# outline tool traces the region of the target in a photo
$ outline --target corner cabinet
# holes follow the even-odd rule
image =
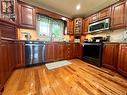
[[[103,47],[103,51],[102,62],[102,66],[103,66],[110,69],[115,70],[117,69],[118,58],[118,54],[119,44],[116,44],[111,43],[107,44],[104,44]]]
[[[79,35],[82,34],[82,25],[83,19],[81,18],[75,18],[74,21],[74,33],[75,35]]]
[[[125,5],[126,5],[125,1],[118,3],[112,6],[112,10],[111,21],[111,29],[115,29],[124,28],[126,26],[125,15]]]
[[[19,3],[18,5],[19,19],[19,23],[20,27],[26,28],[30,28],[35,29],[36,28],[35,21],[35,8],[26,4],[22,3]]]
[[[123,75],[127,77],[127,44],[120,44],[119,51],[118,65],[117,68],[118,68],[118,72],[119,72]]]

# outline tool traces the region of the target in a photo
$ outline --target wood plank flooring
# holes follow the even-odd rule
[[[69,61],[73,63],[67,66],[52,70],[48,70],[45,66],[41,66],[28,68],[16,70],[6,84],[4,93],[1,95],[127,95],[127,79],[126,79],[122,77],[118,74],[107,69],[103,68],[99,68],[92,65],[86,64],[86,63],[82,61],[77,59],[74,59]]]

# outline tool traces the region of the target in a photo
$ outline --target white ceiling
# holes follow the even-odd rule
[[[120,0],[22,0],[33,5],[41,7],[51,11],[54,12],[58,13],[65,16],[73,18],[73,17],[82,16],[84,17],[89,15],[106,7]],[[81,5],[81,8],[78,12],[76,9],[76,5],[79,4]]]

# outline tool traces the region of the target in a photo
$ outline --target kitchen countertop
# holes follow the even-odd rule
[[[17,40],[15,41],[24,42],[28,42],[26,41],[31,42],[45,42],[46,44],[51,43],[73,43],[78,44],[82,44],[82,42],[78,43],[72,42],[60,41],[46,41],[34,40]]]
[[[127,44],[127,41],[121,41],[119,42],[102,42],[105,44]]]

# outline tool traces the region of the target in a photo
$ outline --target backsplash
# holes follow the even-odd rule
[[[38,38],[38,36],[35,30],[27,29],[18,29],[18,39],[21,40],[28,40],[24,37],[23,33],[29,33],[31,37],[30,36],[30,40],[37,40]]]
[[[94,35],[88,34],[86,37],[86,39],[90,39],[91,37],[95,37],[102,36],[103,37],[110,36],[110,41],[112,42],[116,42],[127,41],[127,29],[117,29],[119,30],[109,31],[110,30],[97,34],[92,34]]]

